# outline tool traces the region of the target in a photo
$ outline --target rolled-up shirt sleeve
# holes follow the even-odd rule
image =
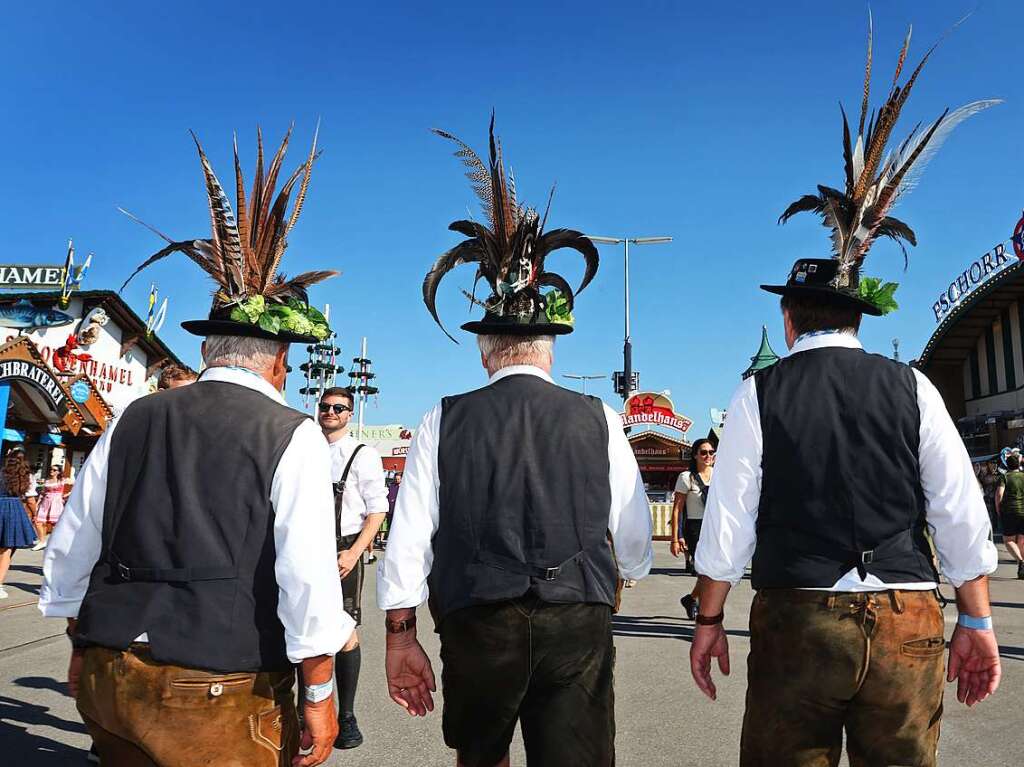
[[[111,440],[118,421],[113,420],[99,439],[78,473],[77,480],[56,526],[48,541],[43,563],[43,578],[38,607],[45,617],[76,618],[88,587],[91,573],[100,555],[102,546],[102,529],[107,482],[107,468]]]
[[[378,606],[384,610],[407,608],[414,608],[426,601],[428,596],[427,580],[433,564],[432,540],[439,523],[438,437],[440,428],[441,408],[440,403],[426,414],[416,430],[409,449],[389,533],[385,555],[378,566],[377,589]]]
[[[378,452],[371,448],[365,448],[359,452],[360,469],[358,476],[358,487],[359,493],[365,505],[365,516],[376,514],[386,514],[388,510],[387,490],[382,459]]]
[[[612,540],[620,574],[623,579],[638,580],[649,574],[653,560],[652,536],[653,530],[651,513],[638,464],[623,429],[620,415],[605,404],[604,410],[608,426],[609,485],[611,493],[611,502],[608,527]]]
[[[285,630],[286,651],[290,662],[297,663],[309,657],[335,654],[347,643],[355,627],[354,621],[342,608],[342,595],[335,548],[334,506],[331,479],[331,462],[328,446],[321,432],[310,419],[298,426],[279,462],[272,482],[271,497],[275,515],[274,534],[276,550],[275,575],[279,589],[278,615]]]
[[[915,369],[920,420],[919,462],[921,482],[926,504],[926,520],[931,531],[942,572],[954,587],[995,570],[998,563],[997,551],[991,539],[991,524],[980,487],[974,474],[966,448],[938,392],[926,376]]]
[[[714,580],[736,584],[741,580],[746,566],[752,558],[756,543],[756,523],[761,487],[762,434],[754,378],[748,378],[736,391],[728,407],[726,420],[719,444],[699,541],[695,555],[695,565],[698,572]]]

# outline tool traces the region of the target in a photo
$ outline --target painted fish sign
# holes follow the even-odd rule
[[[74,318],[68,314],[59,310],[37,307],[26,299],[22,299],[16,302],[0,306],[0,327],[7,327],[29,332],[42,328],[66,325],[73,322]]]

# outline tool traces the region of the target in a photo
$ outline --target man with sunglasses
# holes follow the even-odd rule
[[[344,609],[359,625],[361,621],[361,594],[364,573],[363,554],[372,543],[388,511],[387,491],[381,458],[375,450],[359,443],[349,432],[354,400],[350,388],[332,387],[325,390],[318,404],[318,421],[330,448],[334,489],[338,568],[341,577]],[[362,744],[363,740],[354,712],[354,702],[361,662],[358,634],[354,631],[349,641],[336,656],[335,663],[339,705],[339,733],[336,746],[343,749],[354,748]]]

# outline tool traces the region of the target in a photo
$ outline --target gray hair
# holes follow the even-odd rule
[[[206,337],[203,358],[207,367],[229,365],[238,366],[257,371],[266,370],[272,365],[275,357],[282,347],[286,348],[287,344],[280,341],[253,337],[238,336],[211,335]]]
[[[553,349],[556,338],[552,335],[523,336],[511,335],[477,335],[478,346],[490,369],[495,370],[518,364],[534,364],[548,361],[544,358],[553,358]]]

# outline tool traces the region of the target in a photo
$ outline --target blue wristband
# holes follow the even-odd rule
[[[968,629],[979,630],[993,630],[993,624],[991,616],[981,617],[976,617],[961,613],[958,618],[958,625]]]

